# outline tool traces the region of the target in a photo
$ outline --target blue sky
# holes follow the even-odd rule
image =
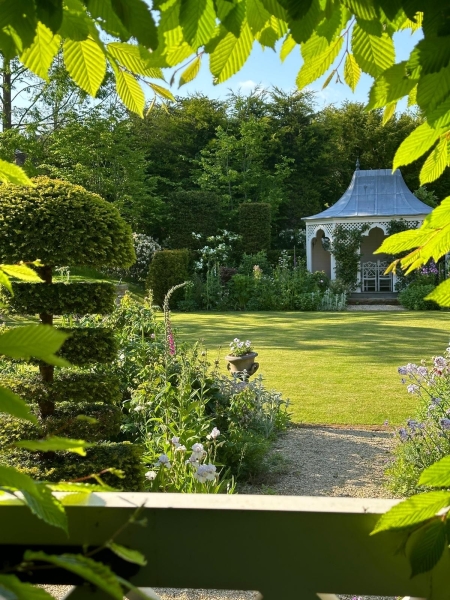
[[[178,89],[175,83],[171,90],[175,95],[186,96],[196,92],[200,92],[212,98],[225,98],[230,89],[236,93],[239,89],[246,94],[259,84],[265,87],[276,86],[286,91],[295,90],[295,80],[302,63],[298,48],[294,49],[283,64],[279,59],[279,55],[270,49],[263,50],[256,43],[253,52],[241,71],[224,83],[216,86],[212,85],[212,77],[208,68],[208,60],[204,60],[200,73],[194,81]],[[372,81],[370,77],[363,74],[354,94],[346,84],[332,82],[322,91],[322,87],[327,75],[325,75],[308,88],[316,92],[317,109],[330,104],[340,105],[344,100],[366,102]],[[397,62],[406,59],[414,46],[421,39],[421,31],[411,35],[409,29],[395,33],[394,38]],[[406,100],[397,107],[402,110],[406,107]],[[341,78],[343,81],[343,63],[340,69]]]

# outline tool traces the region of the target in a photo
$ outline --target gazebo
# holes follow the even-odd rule
[[[335,279],[335,260],[329,249],[335,227],[340,224],[349,229],[360,228],[368,223],[369,229],[365,232],[361,250],[361,266],[358,278],[357,292],[376,293],[395,291],[395,275],[383,275],[389,263],[389,256],[381,254],[373,254],[387,235],[387,228],[390,221],[402,219],[418,227],[432,209],[421,201],[410,191],[398,169],[393,174],[390,169],[370,170],[359,170],[358,163],[349,187],[340,199],[332,206],[320,213],[303,219],[306,223],[307,259],[307,267],[311,272],[324,271],[331,279]]]

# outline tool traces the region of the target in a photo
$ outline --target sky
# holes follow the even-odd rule
[[[268,48],[263,49],[256,43],[251,55],[240,72],[235,75],[225,82],[216,86],[212,85],[212,76],[209,71],[207,56],[204,60],[199,74],[195,80],[177,89],[177,82],[172,86],[171,90],[174,95],[185,96],[199,92],[211,98],[225,99],[230,90],[236,92],[240,90],[243,94],[247,94],[258,85],[267,88],[275,86],[287,92],[294,90],[296,77],[303,61],[297,46],[282,64],[279,55],[280,41],[277,47],[277,53]],[[333,80],[326,88],[321,89],[330,71],[328,72],[308,88],[316,93],[317,110],[331,104],[339,105],[346,100],[366,103],[373,79],[363,73],[354,94],[346,84],[337,83]],[[394,42],[396,50],[396,62],[406,59],[421,37],[420,30],[412,35],[409,29],[394,34]],[[399,110],[404,110],[406,106],[406,99],[397,105]],[[343,79],[343,62],[339,70],[342,81]]]

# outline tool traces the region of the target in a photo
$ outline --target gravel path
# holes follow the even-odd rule
[[[292,495],[362,497],[387,497],[383,485],[383,474],[389,451],[392,445],[392,435],[381,428],[313,426],[300,426],[292,427],[279,438],[272,451],[272,462],[274,466],[274,473],[266,483],[258,483],[241,490],[241,493]],[[192,590],[156,589],[162,600],[255,600],[260,597],[257,593],[207,590]],[[54,594],[56,598],[63,598],[70,588],[54,587],[47,586],[47,590]],[[341,600],[348,600],[343,595]],[[377,600],[374,596],[370,600]]]

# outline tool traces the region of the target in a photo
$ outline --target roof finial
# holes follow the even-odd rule
[[[357,171],[360,170],[360,166],[359,155],[356,160],[356,169]]]

